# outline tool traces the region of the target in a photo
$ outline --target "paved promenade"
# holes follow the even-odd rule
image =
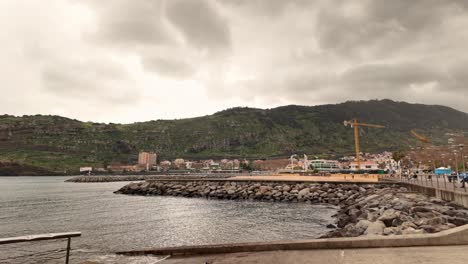
[[[268,181],[285,181],[322,182],[370,182],[368,183],[378,182],[378,175],[355,175],[353,176],[349,174],[336,174],[329,176],[303,176],[295,174],[283,174],[281,175],[266,175],[240,176],[236,176],[229,179],[232,180],[245,180]]]
[[[462,183],[455,181],[450,182],[446,177],[442,176],[436,177],[437,176],[422,175],[418,175],[418,179],[399,177],[385,177],[386,180],[390,180],[392,181],[409,183],[427,187],[431,187],[443,190],[453,191],[460,192],[464,192],[468,193],[468,182],[463,189]]]
[[[164,264],[194,264],[198,263],[203,264],[258,264],[262,263],[273,264],[308,264],[312,263],[341,264],[415,264],[419,263],[430,264],[440,264],[444,263],[457,264],[466,264],[468,261],[468,246],[435,246],[433,247],[420,247],[386,248],[356,249],[336,250],[303,250],[256,252],[226,254],[188,257],[186,258],[169,258],[159,263]]]

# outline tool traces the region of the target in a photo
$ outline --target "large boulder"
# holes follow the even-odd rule
[[[357,218],[362,214],[362,211],[356,208],[351,208],[348,213],[348,214],[354,223],[355,221],[356,223]]]
[[[362,235],[365,230],[363,230],[356,225],[354,224],[349,224],[344,228],[343,232],[346,237],[357,237]]]
[[[411,208],[413,205],[413,203],[405,200],[399,199],[397,199],[393,204],[395,205],[391,206],[396,210],[401,211],[408,213],[409,213]]]
[[[351,218],[346,214],[339,214],[337,218],[338,218],[337,223],[337,225],[339,228],[343,228],[344,227],[351,222]]]
[[[468,224],[468,219],[459,217],[448,217],[448,222],[457,226],[460,226]]]
[[[412,207],[410,210],[411,213],[416,213],[420,212],[423,213],[432,212],[432,209],[427,207],[421,206],[414,206],[416,207]]]
[[[365,232],[371,223],[370,221],[363,219],[364,220],[360,220],[356,225],[356,229],[361,230],[363,231],[361,233]]]
[[[303,189],[300,191],[299,191],[298,195],[298,199],[301,199],[306,196],[310,193],[310,189],[309,188],[305,188]]]
[[[402,230],[402,234],[405,235],[422,234],[427,233],[422,229],[415,229],[411,227],[409,227],[409,228]]]
[[[391,235],[395,235],[399,233],[400,231],[398,227],[385,227],[383,231],[383,235],[387,235],[385,236]]]
[[[371,222],[368,226],[368,227],[364,233],[366,235],[383,235],[384,228],[386,227],[384,223],[381,221],[377,221],[375,222]]]
[[[271,187],[267,186],[261,186],[259,187],[259,191],[262,195],[263,194],[271,190]]]
[[[377,219],[381,221],[387,226],[385,227],[388,227],[392,226],[392,224],[393,220],[398,218],[400,214],[400,212],[393,209],[387,209],[389,210],[385,210],[382,215]]]

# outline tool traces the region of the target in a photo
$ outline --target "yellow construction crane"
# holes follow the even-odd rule
[[[423,143],[427,143],[426,144],[430,143],[429,139],[428,139],[425,137],[419,134],[414,130],[416,129],[414,129],[410,131],[412,135],[416,137],[417,139]]]
[[[344,125],[347,126],[349,125],[352,128],[354,128],[354,135],[355,145],[356,155],[357,167],[359,171],[361,169],[360,158],[360,152],[359,133],[359,127],[364,127],[381,128],[385,128],[385,126],[372,124],[361,123],[360,124],[356,118],[353,119],[348,121],[344,121]]]

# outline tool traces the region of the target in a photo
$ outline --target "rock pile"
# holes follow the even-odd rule
[[[87,183],[102,182],[108,182],[127,181],[143,181],[147,179],[150,179],[151,176],[136,175],[125,175],[123,176],[77,176],[67,180],[65,182]]]
[[[269,182],[249,182],[227,181],[149,181],[151,182],[130,183],[119,190],[115,193],[121,194],[144,195],[161,195],[191,197],[202,197],[214,199],[237,199],[267,201],[300,202],[317,203],[327,203],[335,205],[348,205],[353,203],[357,199],[368,195],[378,190],[386,187],[388,185],[363,185],[359,186],[355,184],[330,184],[304,183],[292,184]]]
[[[194,197],[201,197],[211,199],[235,199],[264,201],[287,202],[325,203],[340,206],[336,218],[336,226],[328,226],[334,229],[322,237],[353,237],[365,235],[388,235],[434,233],[461,225],[468,224],[468,210],[461,208],[456,205],[449,203],[420,194],[410,193],[404,188],[397,185],[387,184],[369,184],[359,185],[355,184],[311,183],[261,182],[256,182],[189,180],[183,181],[155,181],[131,183],[114,192],[118,194],[141,195],[152,195]]]
[[[87,183],[100,182],[107,182],[130,181],[140,181],[162,179],[174,180],[183,179],[189,179],[212,178],[227,178],[233,176],[229,174],[217,174],[211,173],[213,174],[172,174],[164,175],[166,174],[154,175],[92,175],[88,176],[88,175],[77,176],[67,180],[65,182]]]
[[[468,224],[468,210],[461,208],[457,205],[433,198],[420,194],[404,192],[404,188],[399,192],[384,192],[357,199],[353,205],[342,207],[337,214],[337,229],[325,235],[324,237],[353,237],[365,235],[390,235],[434,233],[442,231],[458,226]]]

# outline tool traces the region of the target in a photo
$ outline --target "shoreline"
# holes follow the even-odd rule
[[[128,184],[113,193],[120,194],[150,196],[180,196],[190,198],[266,201],[275,202],[300,202],[338,206],[335,225],[329,226],[332,230],[319,238],[355,237],[376,235],[381,236],[389,236],[436,233],[454,228],[468,223],[468,210],[455,204],[430,197],[426,195],[410,192],[404,187],[389,183],[310,183],[250,181],[235,181],[228,179],[217,181],[202,179],[194,180],[186,179],[184,180],[158,180]]]

